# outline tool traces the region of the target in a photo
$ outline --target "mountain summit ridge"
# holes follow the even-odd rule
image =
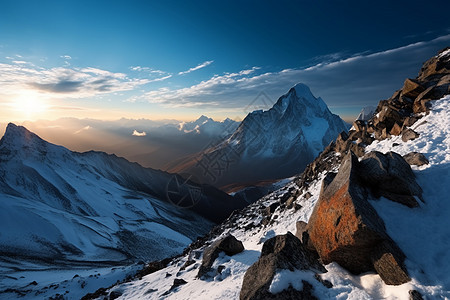
[[[203,152],[198,154],[193,158],[189,158],[190,162],[173,167],[171,171],[193,174],[204,181],[218,186],[222,186],[233,183],[238,183],[285,178],[300,172],[309,163],[341,132],[346,130],[346,125],[339,116],[332,114],[322,99],[315,97],[307,85],[299,83],[278,99],[276,103],[268,110],[257,110],[248,114],[229,138],[216,145],[212,145]],[[211,162],[211,157],[219,157],[218,161]]]

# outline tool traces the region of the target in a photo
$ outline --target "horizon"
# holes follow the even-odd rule
[[[321,97],[332,111],[348,122],[354,119],[363,107],[377,104],[379,100],[388,98],[409,77],[415,77],[423,62],[450,43],[450,25],[445,17],[450,5],[447,1],[433,1],[444,9],[436,11],[429,5],[421,10],[420,15],[432,10],[435,17],[433,22],[422,22],[411,17],[420,14],[412,5],[382,1],[375,4],[364,4],[354,0],[344,3],[316,3],[283,1],[277,5],[270,1],[241,3],[234,1],[224,4],[198,1],[191,4],[175,1],[166,4],[135,1],[130,3],[97,1],[93,3],[82,1],[55,2],[51,1],[34,2],[2,0],[0,4],[0,26],[9,30],[0,32],[0,123],[46,120],[66,118],[109,120],[134,119],[193,121],[203,114],[220,122],[224,118],[242,119],[247,115],[246,107],[262,94],[273,103],[298,82],[307,83],[315,97]],[[403,9],[402,15],[394,14],[399,9]]]

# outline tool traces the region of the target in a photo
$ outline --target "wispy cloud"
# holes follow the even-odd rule
[[[388,98],[396,89],[400,88],[406,77],[415,77],[423,62],[447,45],[450,40],[450,35],[445,35],[429,41],[420,42],[393,49],[372,53],[365,52],[346,56],[342,53],[337,53],[322,57],[322,61],[310,66],[302,68],[292,68],[274,72],[265,72],[261,69],[256,67],[238,72],[215,75],[209,79],[188,87],[176,89],[166,87],[145,93],[141,98],[153,103],[157,103],[171,107],[186,107],[199,106],[239,108],[244,107],[263,91],[275,100],[298,82],[303,82],[310,86],[312,90],[317,96],[322,96],[329,106],[359,108],[365,105],[373,105],[382,99]]]
[[[136,130],[134,130],[132,134],[134,136],[143,137],[141,136],[146,136],[146,132],[145,131],[141,132],[140,132]]]
[[[92,127],[88,125],[89,126],[86,126],[75,132],[73,133],[75,134],[79,134],[83,132],[91,129]]]
[[[203,68],[213,63],[213,61],[206,61],[202,63],[185,71],[182,71],[178,73],[178,75],[182,75],[187,74],[192,72]]]
[[[0,94],[7,95],[13,95],[19,92],[32,91],[52,97],[77,98],[91,97],[96,95],[101,94],[133,90],[152,81],[151,79],[131,78],[123,73],[118,73],[92,67],[84,68],[71,68],[67,67],[45,68],[36,66],[30,63],[13,61],[10,63],[0,63]],[[154,80],[165,80],[161,78]]]
[[[148,67],[137,66],[133,66],[129,68],[131,69],[129,70],[140,72],[146,72],[152,74],[157,74],[162,75],[167,74],[169,73],[161,70],[155,69]]]
[[[71,60],[73,58],[71,56],[67,55],[64,55],[60,56],[60,57],[67,60]]]

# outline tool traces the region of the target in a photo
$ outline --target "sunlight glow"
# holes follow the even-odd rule
[[[43,113],[47,111],[48,106],[45,100],[38,95],[34,93],[23,93],[15,98],[13,103],[13,107],[15,111],[23,117],[27,119],[32,119]]]

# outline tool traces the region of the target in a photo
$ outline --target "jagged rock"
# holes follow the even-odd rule
[[[351,133],[350,131],[349,139],[353,141],[356,141],[356,144],[358,144],[362,143],[366,145],[370,145],[374,140],[374,138],[366,131],[352,131]]]
[[[378,122],[379,123],[377,124],[382,123],[386,126],[383,126],[389,130],[392,128],[395,123],[402,123],[403,119],[399,112],[395,110],[390,106],[383,106],[379,113]]]
[[[392,135],[396,136],[400,135],[402,130],[401,126],[397,123],[395,123],[390,132],[390,135]]]
[[[348,134],[344,132],[341,132],[338,136],[336,140],[335,147],[335,151],[344,154],[348,153],[349,151],[353,151],[356,155],[361,156],[363,156],[365,152],[363,146],[359,144],[353,143],[354,142],[350,139]]]
[[[356,132],[362,131],[366,131],[367,130],[367,126],[365,122],[366,121],[360,120],[355,120],[353,123],[353,127],[354,127]]]
[[[296,224],[296,232],[295,236],[304,244],[306,244],[307,241],[304,241],[303,238],[303,234],[306,233],[307,235],[307,223],[303,221],[297,221]]]
[[[227,236],[215,242],[210,246],[204,250],[202,263],[200,267],[198,272],[197,277],[200,278],[205,275],[210,271],[213,264],[215,260],[219,255],[219,253],[223,251],[226,255],[231,256],[239,253],[243,251],[244,247],[241,241],[237,240],[233,235],[227,235]]]
[[[404,85],[402,89],[401,95],[405,97],[412,98],[416,98],[419,94],[425,90],[426,89],[422,86],[421,85],[418,80],[412,79],[406,79],[404,83]]]
[[[297,291],[294,289],[284,291],[278,294],[270,294],[269,289],[277,270],[284,269],[295,270],[293,269],[305,270],[314,269],[321,272],[326,272],[326,270],[303,244],[292,233],[288,232],[287,234],[276,236],[266,241],[263,246],[260,257],[245,273],[240,295],[240,300],[269,299],[313,299],[311,293],[311,286],[305,290],[305,282],[303,291]],[[298,298],[287,298],[293,296]]]
[[[418,80],[423,82],[424,81],[432,81],[443,76],[441,75],[450,73],[450,65],[449,54],[448,54],[444,56],[436,56],[425,62],[419,73]],[[443,49],[440,53],[441,53],[447,49]]]
[[[395,243],[390,240],[386,240],[374,247],[371,257],[374,267],[376,271],[384,282],[389,285],[398,285],[409,281],[410,279],[403,263],[405,256]]]
[[[409,127],[413,125],[418,119],[419,121],[419,117],[417,116],[409,116],[411,117],[406,117],[403,123],[403,127]]]
[[[326,264],[334,261],[355,274],[376,270],[380,275],[382,279],[387,278],[388,284],[401,284],[407,281],[403,274],[407,274],[403,265],[404,255],[387,234],[384,223],[375,210],[367,200],[368,193],[359,175],[359,165],[357,157],[351,151],[344,159],[338,173],[334,175],[329,173],[323,181],[319,199],[314,209],[307,226],[310,238],[322,261]],[[379,255],[380,247],[384,250],[393,248],[395,251],[383,253],[387,256],[380,261]],[[400,272],[401,274],[385,274],[386,271]]]
[[[403,156],[403,157],[408,164],[410,165],[414,165],[421,166],[429,163],[428,159],[421,153],[415,152],[411,152],[407,154]]]
[[[421,294],[416,290],[410,290],[409,293],[409,299],[412,300],[423,300],[423,298]]]
[[[294,206],[294,203],[296,199],[296,197],[292,196],[286,201],[286,208],[290,209],[291,208]]]
[[[383,128],[381,134],[381,138],[382,140],[390,138],[392,136],[389,133],[387,128]]]
[[[408,142],[406,141],[417,139],[415,138],[419,137],[419,134],[413,130],[409,128],[407,128],[403,130],[402,135],[402,141],[404,142]]]
[[[410,207],[416,207],[418,204],[414,196],[422,197],[422,190],[415,180],[415,177],[408,163],[398,154],[394,152],[390,152],[383,154],[380,152],[374,151],[365,155],[361,161],[359,166],[361,179],[363,180],[366,186],[369,186],[374,195],[378,197],[383,196],[393,201],[401,203]]]

